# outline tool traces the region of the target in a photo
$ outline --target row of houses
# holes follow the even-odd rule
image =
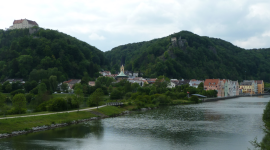
[[[252,95],[253,94],[263,94],[264,92],[264,84],[263,80],[245,80],[239,84],[238,81],[233,81],[226,79],[206,79],[204,83],[204,89],[207,90],[216,90],[218,93],[218,97],[237,96],[237,95],[248,94]]]

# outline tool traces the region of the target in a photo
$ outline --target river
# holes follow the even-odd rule
[[[0,149],[22,149],[33,150],[37,149],[41,150],[54,149],[78,149],[121,150],[146,150],[150,149],[157,150],[177,150],[181,149],[208,150],[238,150],[254,149],[249,142],[257,137],[259,142],[264,137],[262,116],[265,106],[270,99],[269,95],[259,97],[245,97],[191,105],[183,105],[163,107],[153,110],[137,112],[122,116],[95,121],[91,121],[79,124],[61,128],[22,135],[0,140]]]

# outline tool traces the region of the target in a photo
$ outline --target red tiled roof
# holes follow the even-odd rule
[[[19,20],[14,20],[13,24],[19,24],[23,22],[23,19]],[[35,21],[28,20],[26,19],[27,20],[29,24],[38,25]]]
[[[69,83],[74,79],[70,79],[70,80],[62,82],[65,83]]]
[[[204,83],[204,87],[205,86],[213,85],[211,86],[215,85],[219,85],[218,84],[220,80],[221,79],[206,79]],[[209,83],[210,83],[210,84],[209,85]],[[216,84],[213,84],[214,83]]]

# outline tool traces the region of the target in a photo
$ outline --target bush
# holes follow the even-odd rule
[[[25,91],[21,89],[17,89],[19,90],[12,91],[10,94],[10,95],[15,96],[15,95],[20,93],[25,94]]]
[[[49,111],[60,111],[67,110],[67,101],[62,98],[55,98],[53,99],[48,102],[47,109]]]
[[[264,108],[263,120],[265,123],[269,123],[270,126],[270,102],[269,100],[268,105],[267,103],[265,110]]]
[[[17,108],[13,108],[7,111],[8,116],[9,115],[18,114],[25,114],[26,113],[26,109],[24,108],[19,108],[15,109]]]
[[[196,103],[200,102],[199,101],[199,98],[198,97],[193,95],[194,96],[191,96],[190,100]]]
[[[44,102],[41,104],[37,107],[36,106],[35,112],[47,111],[47,102]]]
[[[161,95],[159,96],[155,98],[154,97],[153,103],[159,105],[161,104],[162,105],[170,104],[172,102],[169,96],[168,97],[164,95]]]
[[[188,95],[186,93],[180,92],[182,93],[178,93],[177,96],[178,99],[182,99],[186,97]]]

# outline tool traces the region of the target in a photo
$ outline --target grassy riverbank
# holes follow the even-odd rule
[[[20,118],[16,118],[6,119],[0,120],[0,133],[11,133],[12,131],[27,130],[31,129],[33,127],[41,126],[45,125],[49,125],[53,124],[60,123],[70,122],[74,120],[85,119],[93,117],[95,117],[97,116],[89,112],[83,111],[78,111],[80,112],[63,113],[50,115],[38,116],[28,117]]]
[[[26,130],[30,130],[34,127],[40,126],[47,125],[62,123],[67,123],[76,120],[88,119],[92,117],[96,117],[98,116],[94,114],[96,113],[91,113],[91,111],[94,111],[109,117],[117,115],[127,110],[138,110],[138,107],[135,105],[126,105],[122,107],[108,106],[96,109],[76,112],[62,113],[38,116],[22,117],[15,118],[3,119],[0,120],[0,134],[5,133],[10,133],[14,131]],[[173,101],[172,105],[183,104],[191,104],[195,102],[184,100],[176,100],[178,101]],[[42,114],[42,112],[41,112],[35,114]],[[47,114],[45,113],[43,112],[43,114]]]
[[[4,119],[0,120],[0,134],[3,133],[10,133],[14,131],[24,130],[28,130],[32,129],[32,127],[55,124],[62,123],[67,123],[76,120],[88,119],[92,117],[98,117],[92,113],[91,112],[91,111],[95,111],[99,113],[103,114],[107,116],[113,116],[121,113],[127,109],[111,106],[107,106],[89,111],[70,112],[68,113],[59,113],[50,115],[38,116],[25,117],[19,118],[21,117],[16,118]]]

